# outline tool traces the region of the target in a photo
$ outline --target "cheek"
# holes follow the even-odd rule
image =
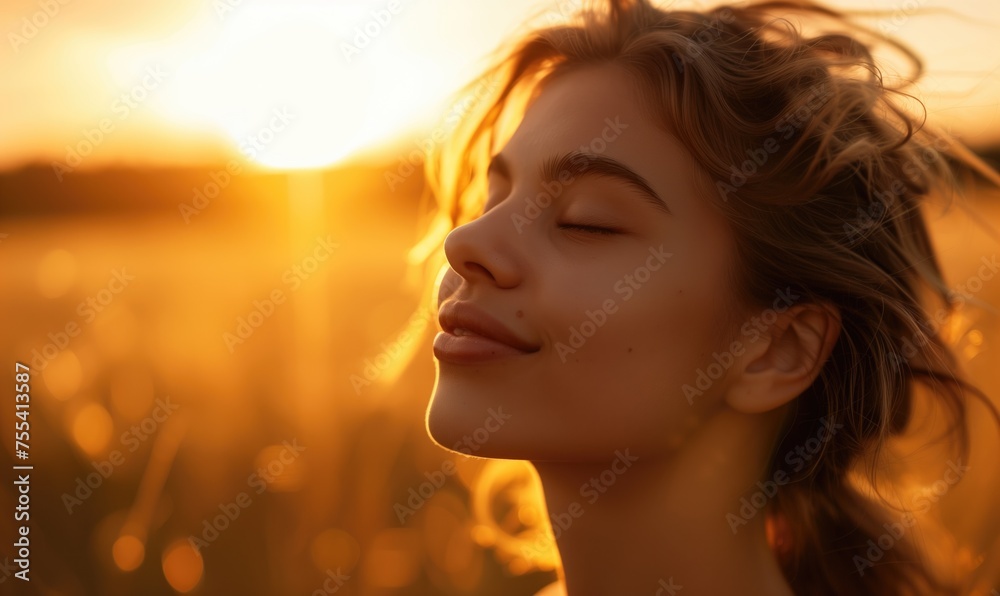
[[[722,307],[720,291],[707,275],[673,264],[648,276],[624,277],[606,284],[607,292],[594,293],[553,315],[552,355],[555,361],[552,372],[564,377],[580,376],[597,383],[612,382],[621,387],[637,388],[657,379],[656,387],[678,387],[694,374],[699,365],[715,346],[715,328]]]
[[[521,459],[602,459],[617,448],[628,447],[649,453],[672,448],[683,442],[684,433],[697,426],[707,396],[689,404],[682,387],[697,382],[698,370],[709,364],[715,345],[712,334],[724,294],[706,271],[719,270],[695,259],[681,260],[676,258],[649,276],[606,278],[576,275],[573,280],[549,278],[548,298],[536,297],[536,321],[545,321],[545,350],[528,360],[479,369],[449,369],[438,378],[426,421],[432,437],[448,449],[459,443],[472,455]],[[472,434],[484,424],[490,409],[502,407],[510,417],[499,431],[488,435],[482,444]]]
[[[592,310],[593,317],[571,317],[564,311],[555,329],[567,330],[535,358],[482,368],[450,368],[439,374],[426,420],[431,437],[442,446],[482,457],[601,460],[616,449],[631,447],[638,453],[662,452],[682,443],[685,431],[696,426],[698,409],[686,403],[681,385],[694,380],[700,352],[708,349],[705,332],[687,313],[695,302],[676,288],[648,286],[649,293],[636,292],[629,300],[618,299],[618,308],[602,319]],[[510,417],[497,432],[481,431],[491,409],[500,409]]]
[[[692,308],[709,309],[705,300],[675,285],[662,282],[643,287],[631,294],[619,295],[613,312],[591,310],[589,315],[565,320],[566,336],[559,339],[548,356],[550,362],[540,383],[536,386],[538,419],[546,419],[563,436],[560,440],[574,445],[577,450],[596,454],[624,446],[633,446],[637,449],[661,450],[679,442],[684,430],[691,427],[700,411],[686,400],[682,385],[695,381],[697,368],[703,359],[702,354],[711,352],[710,336],[705,327],[710,317],[692,317]]]

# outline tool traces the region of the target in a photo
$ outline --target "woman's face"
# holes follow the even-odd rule
[[[444,246],[449,265],[440,287],[439,309],[446,311],[458,303],[472,303],[537,350],[532,352],[486,348],[487,358],[461,351],[465,345],[482,346],[477,340],[440,333],[435,340],[437,378],[428,412],[428,432],[441,446],[478,456],[530,460],[609,460],[617,449],[631,448],[631,454],[654,455],[677,447],[710,409],[718,406],[727,379],[723,376],[690,404],[682,388],[696,385],[699,370],[714,364],[713,353],[725,351],[719,323],[733,298],[724,277],[734,253],[727,224],[695,181],[695,165],[677,140],[654,123],[641,107],[630,74],[609,63],[574,71],[550,81],[530,108],[508,143],[495,155],[489,173],[489,195],[482,216],[450,232]],[[614,233],[572,226],[594,226]]]

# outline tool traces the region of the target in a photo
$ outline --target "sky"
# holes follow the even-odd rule
[[[5,2],[0,9],[0,31],[4,36],[0,59],[0,169],[53,160],[81,166],[203,164],[237,152],[265,166],[283,169],[327,166],[404,139],[420,140],[443,121],[457,89],[477,76],[498,44],[530,23],[546,24],[570,12],[581,0],[179,0],[38,0]],[[917,89],[932,118],[975,148],[1000,142],[1000,3],[990,0],[958,0],[948,3],[925,0],[853,0],[830,4],[843,8],[881,8],[890,12],[870,23],[914,46],[927,61],[928,74]],[[702,7],[716,3],[691,0],[674,4]],[[957,16],[933,11],[947,5]]]

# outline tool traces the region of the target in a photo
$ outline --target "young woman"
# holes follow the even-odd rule
[[[956,594],[969,571],[931,563],[912,504],[896,499],[884,455],[918,412],[946,413],[955,451],[939,475],[953,484],[968,470],[966,412],[972,398],[990,402],[962,379],[959,363],[940,332],[946,314],[960,301],[944,281],[921,210],[933,191],[953,192],[960,170],[1000,179],[954,140],[928,128],[901,103],[906,95],[884,83],[871,52],[876,36],[834,11],[808,2],[767,2],[694,12],[664,10],[642,0],[613,0],[517,42],[487,75],[495,90],[429,165],[429,185],[440,204],[436,223],[414,255],[448,259],[435,288],[441,331],[433,340],[438,374],[427,414],[427,431],[443,447],[481,457],[528,460],[537,471],[556,537],[567,594]],[[892,46],[913,61],[918,77],[922,65],[903,45]],[[917,402],[917,385],[929,390],[928,404]]]

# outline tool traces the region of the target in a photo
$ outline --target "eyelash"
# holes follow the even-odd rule
[[[579,230],[587,233],[604,236],[616,235],[621,233],[621,230],[605,227],[581,224],[558,224],[559,229]],[[484,215],[490,208],[492,199],[488,197],[483,206],[480,216]]]
[[[560,229],[576,229],[600,235],[614,235],[620,233],[619,230],[609,228],[579,224],[559,224]]]

